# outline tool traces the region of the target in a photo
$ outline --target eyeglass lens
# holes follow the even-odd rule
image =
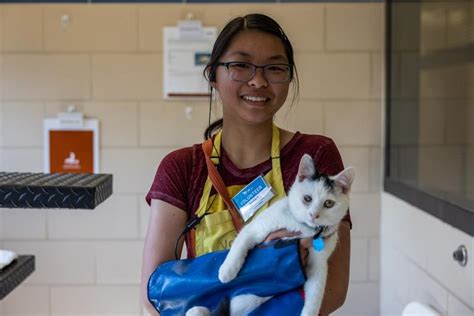
[[[263,66],[263,70],[265,79],[269,82],[274,83],[281,83],[289,81],[290,77],[290,66],[283,64],[273,64],[269,65]],[[229,73],[232,80],[246,82],[250,80],[255,76],[256,72],[257,66],[249,63],[240,63],[237,62],[233,63],[229,63],[228,66]]]

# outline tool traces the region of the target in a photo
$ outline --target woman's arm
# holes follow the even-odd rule
[[[349,282],[350,258],[350,229],[348,221],[342,221],[338,230],[339,238],[338,243],[328,262],[328,273],[325,292],[320,312],[320,315],[328,315],[332,313],[342,306],[345,300]]]
[[[166,202],[160,200],[152,199],[151,204],[149,223],[144,245],[142,269],[141,292],[142,300],[147,311],[152,315],[160,315],[148,301],[147,292],[147,283],[150,276],[159,264],[166,261],[175,259],[174,254],[176,241],[185,226],[187,220],[187,216],[186,212]],[[182,249],[184,238],[181,239],[178,248],[179,255]]]

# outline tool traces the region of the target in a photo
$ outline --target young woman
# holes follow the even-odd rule
[[[312,156],[319,171],[332,176],[343,170],[342,160],[333,141],[325,136],[296,133],[277,128],[273,123],[274,116],[287,100],[290,83],[295,83],[297,92],[297,78],[292,46],[281,27],[270,17],[259,14],[251,14],[231,20],[218,36],[213,49],[211,59],[205,71],[212,91],[216,91],[223,108],[223,119],[210,125],[205,136],[213,138],[213,160],[231,197],[242,188],[260,175],[264,175],[276,194],[267,205],[272,203],[285,195],[295,178],[302,155],[306,152]],[[161,162],[146,200],[151,206],[150,220],[144,248],[142,283],[142,296],[148,310],[152,313],[157,313],[147,300],[146,286],[149,276],[160,263],[175,258],[175,247],[178,239],[177,253],[181,253],[183,243],[180,236],[189,220],[196,215],[202,219],[186,237],[188,256],[194,257],[213,251],[229,248],[236,234],[232,219],[221,196],[216,193],[209,178],[202,146],[199,144],[172,152]],[[344,303],[349,278],[350,220],[348,214],[339,229],[339,244],[330,259],[327,285],[320,315],[326,315],[334,311]],[[288,236],[290,232],[278,231],[269,236],[268,240]]]

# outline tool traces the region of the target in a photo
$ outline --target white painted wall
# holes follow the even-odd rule
[[[406,305],[413,300],[432,306],[446,316],[474,316],[474,238],[441,221],[425,212],[388,193],[382,193],[381,227],[381,281],[380,286],[381,316],[399,316]],[[466,246],[470,257],[466,267],[462,267],[452,259],[452,253],[461,244]]]

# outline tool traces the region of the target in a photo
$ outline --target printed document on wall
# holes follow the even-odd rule
[[[164,99],[179,99],[200,98],[209,96],[209,90],[207,81],[203,78],[203,70],[210,59],[212,48],[216,39],[217,31],[217,27],[202,27],[201,22],[197,21],[179,21],[177,27],[164,27],[163,33],[164,45]]]

